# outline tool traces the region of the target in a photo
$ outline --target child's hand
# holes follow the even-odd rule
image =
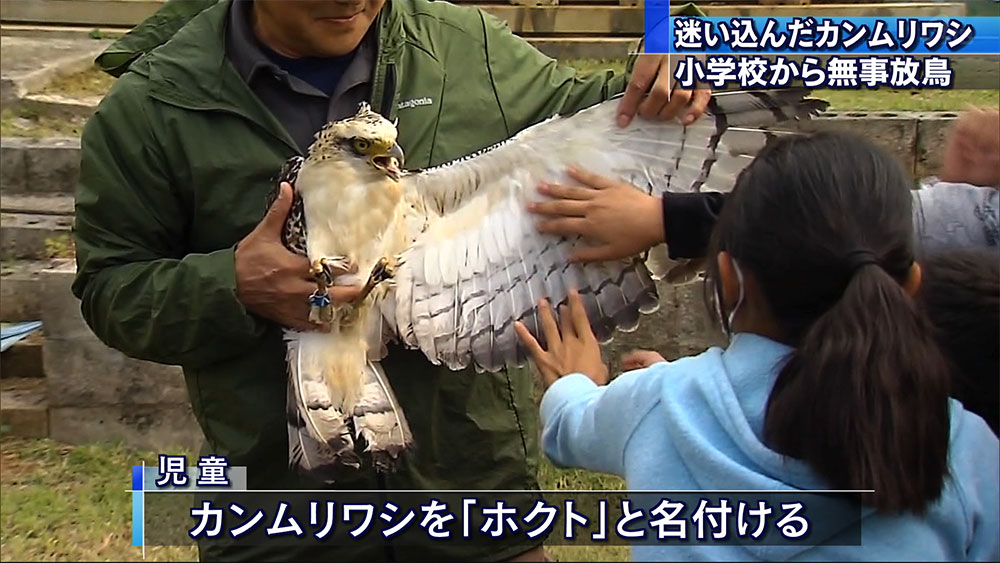
[[[974,109],[964,113],[957,120],[947,136],[942,161],[942,168],[939,174],[940,179],[947,182],[966,183],[978,186],[987,186],[1000,187],[1000,111]]]
[[[607,384],[609,380],[608,370],[602,360],[600,347],[591,329],[581,298],[576,291],[571,291],[569,297],[569,308],[564,306],[560,309],[561,333],[548,302],[543,299],[539,304],[539,317],[542,330],[548,345],[548,351],[544,350],[521,322],[515,323],[515,329],[520,340],[528,350],[541,375],[543,387],[546,389],[562,376],[574,373],[583,373],[599,385]]]
[[[571,168],[567,173],[582,186],[544,184],[539,187],[539,192],[548,197],[548,201],[531,202],[527,210],[541,216],[542,220],[536,225],[539,232],[571,237],[580,236],[593,243],[574,250],[569,260],[575,262],[589,262],[611,260],[635,256],[664,241],[663,206],[661,198],[649,195],[629,184],[588,172]]]
[[[649,350],[634,350],[622,356],[621,360],[623,370],[628,371],[645,368],[657,363],[667,361],[659,353]]]

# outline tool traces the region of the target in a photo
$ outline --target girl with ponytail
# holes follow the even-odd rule
[[[998,560],[1000,447],[996,437],[983,421],[949,398],[949,365],[936,345],[931,326],[912,298],[921,286],[921,269],[914,256],[909,177],[889,155],[869,142],[839,133],[782,137],[760,153],[741,174],[713,231],[706,283],[706,300],[730,338],[729,347],[624,373],[611,382],[577,295],[561,310],[559,328],[550,312],[544,319],[546,350],[521,326],[517,330],[538,368],[547,389],[541,405],[543,449],[558,464],[623,475],[631,490],[731,490],[816,489],[865,490],[861,547],[819,545],[767,550],[754,546],[689,544],[634,548],[638,559],[751,559],[800,558],[828,560]]]

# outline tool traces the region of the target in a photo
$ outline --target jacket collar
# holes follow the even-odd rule
[[[234,0],[231,4],[226,27],[226,56],[245,83],[253,85],[256,78],[262,74],[271,80],[276,76],[283,76],[292,90],[313,95],[324,95],[316,87],[289,73],[275,62],[255,36],[252,24],[252,0]],[[347,60],[343,68],[341,79],[333,92],[329,94],[333,101],[349,89],[360,84],[367,84],[372,80],[378,31],[373,25],[364,36],[360,43],[352,53],[342,58]]]
[[[296,145],[277,120],[252,92],[225,55],[226,29],[231,0],[222,0],[195,15],[161,46],[151,45],[142,50],[148,53],[130,65],[129,70],[148,77],[150,96],[162,102],[192,110],[221,111],[239,115],[262,127],[294,149]],[[372,100],[375,105],[382,100],[387,66],[394,63],[398,58],[403,40],[400,6],[393,0],[388,0],[373,25],[378,26],[378,45],[373,82]]]

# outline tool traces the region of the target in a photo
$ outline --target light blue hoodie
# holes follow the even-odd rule
[[[727,350],[712,348],[701,354],[622,374],[607,386],[599,387],[583,374],[564,376],[548,389],[541,404],[543,450],[556,464],[616,474],[625,477],[629,490],[816,490],[831,488],[803,462],[781,456],[762,442],[765,406],[782,360],[791,348],[755,334],[736,334]],[[862,546],[753,546],[723,545],[633,546],[633,557],[638,560],[869,560],[1000,560],[1000,444],[985,422],[952,400],[951,411],[950,478],[941,498],[924,515],[882,516],[867,508],[862,512]]]

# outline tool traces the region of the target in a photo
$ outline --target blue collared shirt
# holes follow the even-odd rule
[[[303,153],[313,141],[315,133],[327,122],[342,119],[355,114],[360,103],[369,99],[377,45],[375,24],[354,51],[346,56],[326,59],[318,58],[293,59],[279,55],[258,40],[252,28],[252,0],[235,0],[231,5],[226,32],[226,55],[244,81],[296,142]]]

